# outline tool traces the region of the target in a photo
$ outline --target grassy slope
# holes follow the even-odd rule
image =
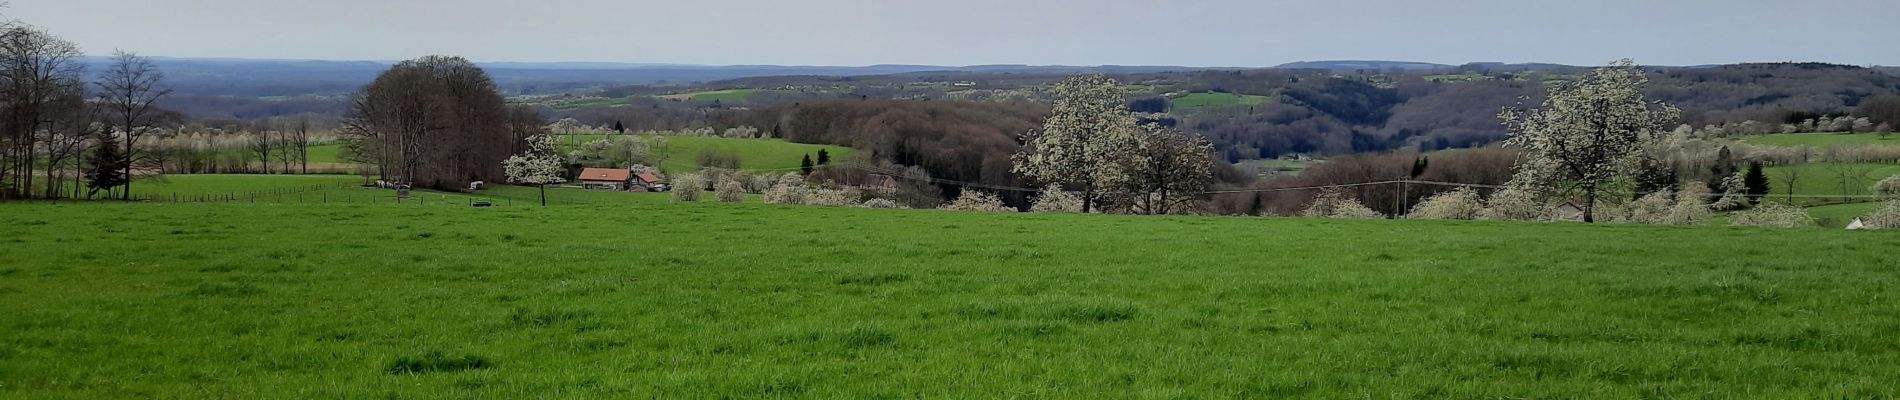
[[[1900,395],[1899,303],[1891,301],[1900,282],[1900,235],[1883,232],[1499,223],[989,214],[654,202],[541,209],[311,205],[0,204],[0,343],[0,398],[235,397],[1061,397],[1872,397]]]
[[[168,197],[174,194],[181,196],[216,195],[259,192],[288,191],[332,190],[341,185],[358,185],[362,183],[362,177],[347,175],[167,175],[160,179],[142,179],[131,185],[135,194]]]
[[[815,160],[820,149],[826,150],[834,160],[842,160],[852,152],[850,148],[839,146],[817,145],[785,142],[779,139],[738,139],[714,137],[682,136],[668,136],[668,142],[671,148],[671,155],[661,167],[663,171],[670,173],[694,171],[698,169],[696,164],[697,156],[702,150],[711,149],[734,152],[740,157],[742,169],[751,170],[776,169],[791,169],[799,167],[804,157],[809,154]],[[591,135],[575,135],[579,141],[603,139],[607,136]]]
[[[1754,136],[1743,139],[1746,143],[1783,146],[1796,146],[1803,145],[1821,147],[1837,144],[1869,144],[1900,145],[1900,135],[1883,138],[1871,133],[1848,134],[1840,133],[1821,133],[1819,134],[1782,134]]]
[[[1172,106],[1176,108],[1193,108],[1219,106],[1248,105],[1258,105],[1273,101],[1271,97],[1254,95],[1246,95],[1226,93],[1193,93],[1176,98],[1171,101]]]
[[[1808,213],[1816,219],[1816,223],[1823,227],[1837,229],[1846,227],[1853,219],[1867,215],[1879,208],[1881,203],[1862,203],[1842,204],[1812,207],[1807,208]]]

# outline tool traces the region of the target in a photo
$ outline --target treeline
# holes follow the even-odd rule
[[[1011,172],[1011,156],[1019,149],[1018,136],[1041,125],[1041,119],[1048,113],[1046,105],[1028,104],[923,101],[873,100],[836,100],[779,106],[730,117],[793,142],[841,145],[857,149],[856,153],[869,159],[922,168],[932,178],[997,186],[1016,187],[1024,185],[1019,177]],[[955,198],[964,187],[954,184],[943,184],[941,190],[946,198]],[[1021,193],[998,193],[1012,204],[1025,204],[1027,197]]]

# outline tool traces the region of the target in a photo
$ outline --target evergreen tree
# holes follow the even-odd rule
[[[801,174],[808,176],[814,172],[814,165],[811,156],[808,154],[804,156],[804,157],[801,163]]]
[[[1759,204],[1761,198],[1770,193],[1770,183],[1764,172],[1761,163],[1757,162],[1750,162],[1748,169],[1744,177],[1744,181],[1745,191],[1751,204]]]
[[[88,198],[92,197],[101,191],[107,191],[109,195],[111,189],[126,185],[130,179],[127,173],[129,169],[129,162],[112,136],[101,133],[98,139],[94,154],[89,161],[86,173],[87,183],[89,189]]]
[[[615,121],[613,128],[617,133],[621,134],[625,134],[625,128],[621,121]]]
[[[1410,176],[1412,179],[1416,179],[1424,173],[1428,166],[1428,157],[1421,155],[1416,159],[1411,171]]]
[[[826,149],[822,149],[818,151],[816,165],[828,165],[830,161],[830,157]]]

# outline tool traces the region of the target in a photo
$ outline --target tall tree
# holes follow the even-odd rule
[[[1131,145],[1121,148],[1114,159],[1113,188],[1131,197],[1128,201],[1130,210],[1138,213],[1161,215],[1179,211],[1196,199],[1212,182],[1213,148],[1207,140],[1199,135],[1187,134],[1155,124],[1142,125],[1141,133]]]
[[[1750,162],[1747,171],[1744,176],[1744,182],[1745,192],[1751,204],[1759,204],[1762,198],[1770,193],[1771,189],[1769,179],[1764,173],[1762,164],[1759,162]]]
[[[1582,192],[1584,222],[1594,222],[1596,204],[1603,185],[1620,176],[1628,176],[1645,143],[1667,133],[1681,113],[1673,106],[1647,100],[1641,90],[1649,78],[1631,61],[1625,58],[1574,79],[1552,84],[1541,108],[1526,110],[1518,106],[1506,108],[1499,116],[1510,133],[1506,145],[1522,149],[1514,173],[1514,183],[1550,191],[1562,185],[1572,185]]]
[[[171,88],[163,85],[163,75],[148,58],[124,51],[116,51],[110,62],[95,84],[99,90],[98,94],[99,100],[122,136],[125,148],[123,155],[127,160],[125,168],[127,190],[123,192],[124,198],[129,199],[131,194],[130,188],[133,166],[143,158],[137,145],[160,114],[154,103],[173,92]]]
[[[517,133],[510,130],[511,113],[489,76],[472,62],[459,57],[428,56],[399,63],[387,70],[356,94],[343,120],[343,132],[349,151],[376,167],[381,178],[424,187],[459,190],[471,181],[499,181],[503,174],[500,161],[508,157]]]
[[[47,143],[45,133],[60,108],[70,105],[69,97],[83,86],[81,53],[74,44],[23,23],[0,21],[0,114],[0,156],[0,198],[22,198],[33,196],[35,171],[45,160],[45,154],[40,153]]]
[[[537,135],[528,139],[527,150],[520,154],[512,156],[502,161],[502,167],[506,176],[511,182],[536,185],[539,189],[541,206],[546,206],[545,185],[564,182],[562,175],[564,170],[562,157],[555,153],[556,142],[549,135]]]
[[[101,132],[96,136],[97,144],[94,148],[94,152],[89,159],[86,175],[89,199],[101,191],[110,192],[113,188],[122,187],[126,192],[130,190],[126,183],[129,179],[125,167],[130,161],[120,151],[121,147],[117,145],[113,136]]]
[[[1123,97],[1116,81],[1102,75],[1085,75],[1067,78],[1050,88],[1055,99],[1051,112],[1040,129],[1028,131],[1022,135],[1022,148],[1013,158],[1013,171],[1045,184],[1077,189],[1082,193],[1083,213],[1090,212],[1100,200],[1102,188],[1112,183],[1109,166],[1116,151],[1129,145],[1138,134],[1135,115],[1125,109]]]
[[[309,147],[311,143],[310,130],[310,117],[306,115],[300,115],[294,119],[289,127],[289,140],[296,160],[300,166],[299,174],[308,174]]]

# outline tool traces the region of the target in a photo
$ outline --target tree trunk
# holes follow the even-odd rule
[[[545,184],[539,184],[540,192],[540,198],[541,206],[545,207],[546,205]]]
[[[1094,195],[1094,185],[1092,181],[1084,184],[1084,194],[1082,214],[1086,214],[1090,213],[1093,205]]]
[[[1583,206],[1584,213],[1583,217],[1585,223],[1594,223],[1594,209],[1595,201],[1597,198],[1597,187],[1594,185],[1588,185],[1586,188],[1586,195],[1587,203]]]

